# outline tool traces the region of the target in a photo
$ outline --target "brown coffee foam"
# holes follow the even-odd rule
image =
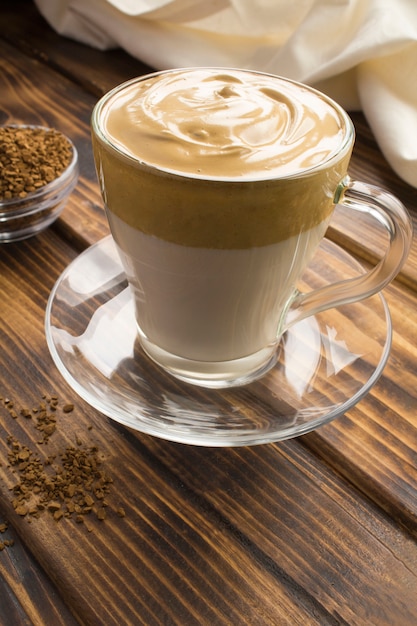
[[[315,169],[299,177],[256,181],[207,180],[172,174],[135,162],[93,136],[93,142],[97,167],[107,209],[131,226],[145,233],[180,245],[220,249],[243,249],[276,243],[314,227],[328,218],[334,207],[333,198],[340,181],[345,177],[350,155],[346,154],[335,164]]]
[[[126,83],[104,97],[100,105],[99,123],[110,144],[124,154],[156,168],[191,177],[253,180],[289,176],[300,173],[328,160],[339,151],[345,140],[347,129],[345,117],[339,108],[323,95],[305,86],[275,76],[243,70],[225,70],[220,72],[214,68],[186,68],[158,73]]]

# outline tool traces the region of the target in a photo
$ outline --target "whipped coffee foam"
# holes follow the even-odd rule
[[[136,159],[164,170],[200,177],[214,177],[220,179],[243,178],[252,180],[291,175],[310,169],[325,162],[341,149],[346,133],[345,122],[341,113],[320,94],[291,82],[267,75],[234,70],[192,69],[156,74],[145,80],[133,82],[114,98],[110,98],[103,108],[102,123],[110,142],[124,153]]]
[[[98,175],[107,209],[141,232],[181,245],[219,249],[242,249],[273,244],[308,230],[328,219],[334,208],[334,195],[346,173],[351,151],[353,130],[349,119],[341,109],[321,94],[302,85],[273,76],[246,71],[200,68],[168,71],[124,83],[102,98],[93,115],[93,144]]]

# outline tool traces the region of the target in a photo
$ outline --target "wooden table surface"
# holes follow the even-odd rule
[[[59,36],[49,27],[30,2],[5,0],[0,7],[0,123],[32,123],[56,127],[72,138],[80,154],[80,180],[61,218],[44,233],[22,242],[0,246],[0,531],[0,622],[1,626],[38,625],[223,625],[312,625],[411,626],[417,623],[417,244],[399,277],[384,291],[392,316],[394,332],[391,355],[381,377],[367,396],[341,417],[307,435],[279,443],[239,448],[203,448],[165,441],[122,427],[88,405],[68,386],[53,363],[45,341],[44,316],[48,296],[59,275],[81,251],[108,234],[93,164],[89,126],[91,111],[99,96],[123,80],[145,73],[149,68],[120,51],[100,52]],[[112,479],[106,497],[106,520],[91,514],[85,524],[66,517],[56,521],[48,510],[38,517],[16,513],[12,488],[19,481],[19,470],[10,464],[11,441],[17,441],[43,459],[71,446],[97,449],[103,472]],[[354,113],[357,141],[351,166],[351,176],[388,188],[406,204],[415,223],[417,216],[417,191],[398,179],[384,159],[362,115]],[[366,262],[376,259],[383,245],[381,236],[360,224],[342,221],[333,223],[329,236]],[[58,397],[57,428],[47,442],[41,440],[35,416],[26,420],[19,412],[23,408],[37,409],[46,398]],[[73,411],[64,412],[65,404],[73,404]]]

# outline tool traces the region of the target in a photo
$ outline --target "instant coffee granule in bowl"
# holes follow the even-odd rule
[[[70,139],[56,129],[26,125],[0,126],[0,244],[22,240],[38,233],[46,228],[59,216],[78,180],[78,153]]]

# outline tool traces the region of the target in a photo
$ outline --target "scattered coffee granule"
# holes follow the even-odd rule
[[[9,467],[18,477],[18,481],[11,489],[13,496],[12,503],[16,514],[31,520],[47,512],[58,522],[63,518],[74,518],[77,523],[84,523],[85,516],[92,514],[99,520],[106,520],[107,497],[110,493],[110,487],[113,481],[104,469],[98,447],[84,445],[79,436],[76,437],[76,446],[68,446],[64,449],[43,459],[34,451],[10,435],[7,440],[9,448],[8,459]],[[42,438],[37,444],[45,444],[57,428],[57,413],[59,402],[57,397],[44,395],[39,403],[31,408],[20,409],[19,415],[34,422],[34,427],[42,433]],[[17,412],[11,399],[0,396],[0,400],[9,413]],[[61,410],[66,413],[73,412],[74,404],[66,403]],[[124,517],[125,513],[122,508],[117,511],[118,517]],[[87,530],[92,531],[91,527],[86,523]]]
[[[0,552],[6,548],[14,545],[14,540],[12,539],[0,539]],[[0,534],[1,534],[6,532],[8,528],[8,524],[6,522],[2,522],[1,524],[0,522]]]
[[[0,199],[25,198],[27,194],[35,191],[59,177],[71,162],[73,155],[72,146],[66,137],[57,130],[31,126],[2,126],[0,130]]]
[[[19,476],[19,480],[12,488],[13,498],[12,503],[16,513],[23,517],[38,518],[44,511],[48,511],[57,522],[62,518],[76,516],[77,523],[83,520],[82,516],[92,513],[100,520],[105,519],[106,515],[104,509],[107,505],[106,498],[110,491],[110,486],[113,482],[102,467],[97,447],[68,447],[56,456],[48,457],[44,462],[30,450],[10,436],[8,442],[10,450],[8,456],[9,463]]]
[[[20,410],[20,415],[28,419],[33,419],[35,423],[35,427],[41,434],[41,438],[37,443],[48,443],[49,439],[56,429],[56,424],[57,420],[56,413],[58,405],[58,398],[55,396],[48,396],[44,395],[38,405],[29,408],[25,407]],[[14,407],[13,401],[5,397],[3,404],[12,418],[16,419],[18,414]],[[69,413],[74,409],[74,405],[67,403],[62,408],[63,413]]]

